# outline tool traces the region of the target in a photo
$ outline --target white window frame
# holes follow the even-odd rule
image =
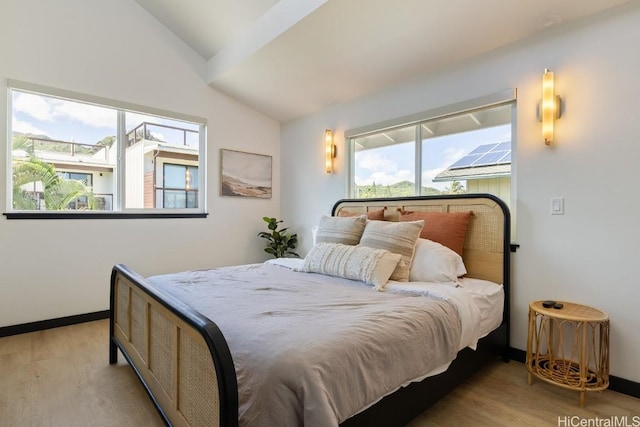
[[[517,143],[516,137],[517,131],[517,90],[515,88],[505,90],[484,96],[418,113],[385,121],[346,131],[344,136],[345,150],[348,154],[348,165],[346,177],[346,198],[355,198],[355,149],[352,139],[396,128],[419,124],[425,122],[470,113],[476,110],[507,105],[511,105],[511,147],[512,151],[511,170],[510,204],[511,226],[511,236],[514,241],[516,237],[517,175],[516,147]],[[415,147],[415,195],[419,194],[422,183],[422,139],[421,126],[416,126]]]
[[[8,219],[69,218],[108,218],[115,217],[138,218],[161,217],[165,218],[188,217],[205,217],[207,213],[206,185],[207,181],[207,148],[206,140],[207,122],[204,118],[116,100],[60,89],[23,81],[7,79],[8,110],[7,115],[8,125],[7,138],[7,182],[6,211],[5,215]],[[13,210],[12,191],[11,192],[13,166],[12,161],[12,117],[13,113],[12,96],[13,90],[82,103],[117,110],[118,155],[116,163],[115,193],[113,199],[113,211],[21,211]],[[143,209],[123,208],[125,197],[125,170],[124,163],[126,147],[124,143],[127,139],[124,119],[127,112],[141,114],[197,124],[199,128],[199,159],[198,166],[199,172],[198,183],[199,187],[198,202],[198,208],[171,209],[165,208],[147,208]]]
[[[422,112],[389,120],[345,131],[344,138],[348,155],[347,192],[346,197],[355,198],[354,184],[355,180],[355,149],[351,139],[388,130],[419,124],[423,122],[437,120],[469,113],[475,110],[512,104],[511,121],[511,137],[512,151],[514,151],[516,138],[516,111],[517,89],[509,89],[488,95]],[[416,195],[422,185],[422,143],[421,126],[416,126],[415,146],[415,169],[416,173],[415,180]],[[511,193],[513,202],[515,200],[515,194],[514,179],[512,179]],[[512,164],[511,175],[514,176],[515,156],[512,156]]]

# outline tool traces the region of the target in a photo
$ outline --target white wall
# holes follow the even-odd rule
[[[637,220],[640,208],[636,179],[640,156],[640,124],[638,107],[640,58],[637,44],[640,39],[640,3],[635,0],[624,7],[570,27],[558,28],[525,43],[488,54],[459,66],[349,103],[330,106],[322,112],[282,125],[282,214],[292,228],[301,234],[301,254],[306,253],[310,245],[309,230],[323,213],[328,213],[333,202],[347,195],[344,146],[338,141],[337,172],[326,176],[323,167],[323,137],[325,128],[335,129],[339,140],[343,131],[512,88],[518,88],[516,153],[513,179],[516,193],[517,241],[522,247],[513,255],[512,302],[512,347],[526,349],[528,302],[537,299],[567,300],[596,306],[609,313],[611,321],[611,374],[634,381],[640,381],[637,356],[640,352],[639,286],[635,267],[640,230]],[[549,147],[544,145],[535,109],[541,93],[541,77],[545,67],[555,71],[557,92],[566,102],[565,115],[557,122],[556,141]],[[550,216],[550,197],[565,197],[565,216]]]
[[[1,0],[0,10],[0,165],[7,165],[6,79],[11,78],[206,118],[208,122],[208,217],[203,219],[85,220],[9,220],[0,215],[0,327],[108,309],[110,269],[114,263],[124,263],[145,275],[205,267],[262,261],[264,243],[255,235],[265,227],[261,216],[280,216],[279,129],[278,123],[211,89],[204,81],[205,62],[132,0]],[[272,155],[274,192],[271,200],[226,198],[219,197],[219,148],[230,148]],[[6,212],[7,173],[4,166],[0,175],[0,211]]]

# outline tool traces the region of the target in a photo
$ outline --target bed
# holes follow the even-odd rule
[[[235,274],[252,274],[262,277],[275,271],[302,284],[324,275],[298,272],[276,262],[263,265],[241,266],[205,271],[145,278],[122,265],[114,266],[111,278],[110,363],[116,363],[119,350],[135,371],[167,424],[198,426],[235,426],[250,413],[247,402],[254,389],[249,387],[246,372],[253,372],[244,355],[240,350],[242,341],[266,346],[265,342],[273,342],[271,352],[278,353],[278,336],[260,343],[261,333],[252,338],[251,311],[247,308],[235,310],[246,314],[247,325],[237,318],[227,319],[234,299],[243,300],[242,296],[221,294],[210,298],[222,304],[204,304],[205,296],[189,296],[187,291],[202,280],[213,280],[212,287],[219,287],[225,279],[231,282],[238,280]],[[343,397],[324,401],[324,391],[335,387],[331,382],[320,388],[307,379],[305,391],[314,406],[327,406],[337,412],[336,418],[342,426],[404,425],[477,371],[491,359],[502,357],[506,362],[509,346],[509,211],[502,201],[490,195],[457,195],[451,196],[342,200],[333,205],[332,216],[378,213],[387,221],[396,222],[401,214],[417,216],[427,212],[452,213],[472,212],[461,249],[467,273],[460,287],[471,288],[473,282],[492,283],[501,289],[500,310],[487,328],[461,347],[463,331],[448,340],[449,353],[454,342],[456,347],[445,363],[438,359],[436,366],[426,365],[427,372],[404,374],[412,379],[384,391],[376,390],[380,395],[358,403],[359,409],[338,407]],[[423,304],[422,300],[431,299],[440,311],[451,310],[453,295],[458,285],[446,288],[452,298],[431,297],[429,284],[422,284],[426,298],[405,298],[404,291],[413,284],[391,281],[382,292],[365,290],[362,283],[344,278],[334,278],[330,281],[337,291],[326,292],[340,298],[359,298],[361,292],[370,292],[371,300],[383,299]],[[312,349],[296,359],[311,359],[317,352],[319,364],[342,370],[340,363],[324,363],[322,358],[344,357],[340,352],[354,346],[356,351],[362,346],[350,338],[328,351],[313,351],[316,340],[314,336],[309,342],[295,348]],[[354,384],[369,374],[350,368],[338,373]],[[298,419],[306,419],[308,425],[337,425],[335,419],[325,423],[297,413]],[[279,370],[297,377],[294,365],[286,361]],[[250,292],[279,287],[279,282],[269,276],[270,283]],[[278,403],[266,399],[267,412],[273,413]],[[338,286],[348,286],[347,296],[340,295]],[[345,332],[341,329],[334,329],[331,336],[339,336]],[[307,301],[316,301],[316,295],[308,292]],[[274,389],[264,393],[268,397],[279,393]],[[243,285],[238,287],[238,292],[248,292]],[[325,305],[341,306],[334,301]],[[286,335],[295,335],[297,327]],[[292,287],[278,291],[291,292]],[[381,315],[374,311],[369,317]],[[405,363],[412,368],[417,363]],[[249,281],[260,282],[253,276]]]

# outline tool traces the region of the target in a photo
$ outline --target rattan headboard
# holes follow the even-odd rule
[[[472,211],[473,215],[468,228],[463,253],[463,259],[468,272],[468,276],[491,281],[508,286],[510,270],[509,264],[510,254],[510,215],[507,206],[495,196],[486,194],[465,194],[461,195],[413,197],[404,198],[364,199],[346,199],[340,200],[333,206],[332,215],[338,215],[341,210],[365,213],[372,210],[379,210],[385,206],[385,220],[397,221],[399,217],[398,208],[409,211],[462,212]]]

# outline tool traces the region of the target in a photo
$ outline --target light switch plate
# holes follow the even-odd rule
[[[551,214],[554,215],[564,215],[564,198],[560,197],[554,197],[552,198],[551,199]]]

